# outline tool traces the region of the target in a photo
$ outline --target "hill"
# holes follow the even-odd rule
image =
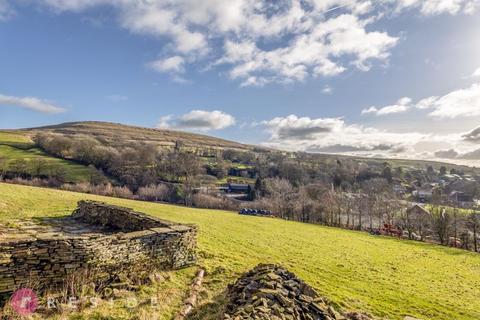
[[[370,235],[365,233],[268,218],[242,216],[232,212],[206,210],[104,197],[54,190],[4,184],[0,184],[0,223],[15,225],[17,220],[45,216],[62,216],[70,214],[79,199],[92,199],[129,207],[159,217],[183,223],[193,223],[199,225],[199,264],[207,269],[205,284],[207,292],[195,317],[215,319],[223,303],[223,291],[228,283],[232,283],[240,274],[260,263],[279,263],[294,272],[323,295],[345,310],[364,310],[378,317],[401,319],[408,315],[424,319],[449,320],[480,319],[480,255],[461,250],[423,243]],[[169,273],[170,280],[158,288],[143,287],[138,294],[140,298],[156,292],[164,299],[161,308],[155,311],[147,304],[131,310],[139,319],[154,314],[160,319],[168,319],[179,304],[195,270],[191,268]],[[87,309],[71,319],[130,319],[129,311],[121,303],[107,304],[95,309]]]
[[[102,175],[95,168],[91,167],[71,161],[54,157],[35,147],[33,142],[28,134],[22,131],[0,131],[0,177],[2,166],[6,166],[17,167],[15,166],[25,167],[23,170],[27,172],[36,171],[41,171],[42,174],[61,173],[66,182],[76,183],[81,182],[90,182],[93,176]]]
[[[35,128],[26,129],[23,131],[29,135],[33,135],[40,132],[46,132],[60,134],[68,136],[77,135],[81,135],[92,136],[108,145],[114,146],[123,145],[132,142],[136,142],[152,144],[161,147],[166,147],[173,148],[176,144],[180,144],[184,147],[191,148],[233,149],[246,150],[250,150],[253,148],[247,145],[210,136],[179,131],[165,130],[132,126],[107,122],[89,121],[83,122],[73,122]]]
[[[126,125],[117,123],[94,121],[84,121],[82,122],[71,122],[54,125],[9,131],[13,136],[22,137],[27,140],[40,133],[52,133],[71,137],[80,135],[93,137],[105,145],[116,147],[120,147],[130,143],[142,143],[170,149],[179,145],[184,148],[202,151],[221,151],[227,149],[242,151],[253,151],[258,154],[276,152],[286,154],[291,158],[295,158],[309,162],[329,163],[338,159],[377,166],[387,163],[393,166],[417,169],[425,169],[428,165],[438,170],[441,166],[445,166],[469,173],[476,173],[480,171],[469,166],[451,163],[444,163],[439,161],[400,159],[367,158],[347,155],[285,152],[260,146],[244,144],[207,135],[178,131],[157,129]]]

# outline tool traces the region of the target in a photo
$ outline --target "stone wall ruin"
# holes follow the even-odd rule
[[[162,269],[175,269],[193,264],[196,260],[196,236],[197,230],[195,226],[178,224],[146,215],[126,208],[90,201],[80,201],[76,210],[68,217],[43,219],[37,222],[25,221],[15,228],[0,227],[0,294],[8,293],[32,283],[40,284],[43,289],[62,285],[68,275],[81,270],[94,270],[99,275],[106,277],[119,270],[142,266],[154,267]]]

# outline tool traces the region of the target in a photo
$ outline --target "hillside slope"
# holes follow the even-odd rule
[[[201,134],[179,131],[157,129],[126,125],[117,123],[94,121],[84,121],[82,122],[71,122],[54,125],[16,130],[11,130],[12,133],[26,136],[28,140],[39,133],[54,133],[69,136],[81,135],[94,137],[103,144],[115,147],[123,146],[129,143],[144,143],[167,148],[174,148],[176,144],[180,144],[183,148],[190,148],[199,150],[218,150],[231,149],[241,151],[254,151],[259,153],[280,151],[257,145],[249,145]],[[430,165],[438,171],[442,165],[472,174],[480,173],[479,169],[452,163],[444,163],[437,161],[401,159],[368,158],[336,154],[294,153],[289,153],[293,158],[302,159],[301,161],[320,163],[334,162],[338,159],[378,166],[386,162],[393,166],[398,166],[406,168],[423,169]]]
[[[176,143],[180,143],[185,147],[196,147],[226,149],[226,148],[244,150],[249,150],[253,147],[239,143],[210,136],[179,131],[164,130],[139,127],[107,122],[89,121],[83,122],[73,122],[56,125],[34,128],[25,129],[24,132],[31,135],[41,132],[48,132],[66,135],[66,136],[77,135],[86,135],[95,137],[106,144],[114,146],[131,142],[143,142],[165,147],[174,147]]]
[[[49,155],[34,146],[33,142],[27,133],[20,131],[0,131],[0,173],[3,166],[8,167],[9,165],[14,166],[17,161],[21,166],[25,165],[27,171],[40,170],[43,172],[51,172],[62,171],[65,175],[65,181],[74,183],[83,182],[91,182],[92,176],[101,175],[95,168],[76,163],[72,161],[57,158]]]
[[[214,319],[221,305],[223,291],[228,283],[232,283],[240,274],[260,263],[278,263],[294,272],[321,293],[346,310],[365,310],[376,316],[402,320],[407,314],[422,319],[451,320],[480,319],[480,255],[460,250],[422,243],[375,236],[364,233],[286,221],[278,219],[243,216],[232,212],[204,210],[111,198],[61,191],[4,184],[0,184],[0,223],[13,222],[18,219],[45,216],[57,216],[68,215],[76,206],[76,202],[81,199],[93,199],[128,207],[170,220],[186,223],[196,223],[199,227],[199,264],[205,267],[208,272],[205,283],[210,304],[203,305],[196,316]],[[90,319],[86,315],[74,319]]]

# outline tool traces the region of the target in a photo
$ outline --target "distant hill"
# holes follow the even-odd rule
[[[51,133],[72,137],[87,136],[94,137],[100,144],[115,147],[121,147],[135,143],[140,143],[154,145],[160,148],[172,149],[179,145],[183,149],[195,150],[198,155],[212,156],[217,155],[226,149],[241,151],[253,151],[257,154],[266,153],[282,153],[291,159],[305,163],[310,163],[314,165],[326,165],[342,161],[352,162],[380,168],[387,162],[392,168],[401,167],[410,170],[426,169],[430,165],[436,170],[445,165],[449,170],[453,168],[469,174],[479,174],[480,170],[460,164],[447,163],[436,161],[400,159],[368,158],[336,154],[321,154],[298,152],[285,152],[264,147],[239,143],[207,135],[187,132],[148,128],[101,121],[85,121],[81,122],[70,122],[54,125],[14,130],[2,130],[3,140],[18,148],[34,148],[31,138],[40,133]]]
[[[255,147],[247,145],[214,137],[205,135],[171,130],[164,130],[140,127],[107,122],[91,121],[83,122],[72,122],[55,125],[33,128],[21,130],[30,135],[33,135],[40,132],[47,132],[66,135],[86,135],[95,137],[98,140],[113,146],[130,142],[141,142],[158,145],[164,147],[172,147],[180,143],[183,147],[190,148],[234,149],[243,150],[251,150]]]

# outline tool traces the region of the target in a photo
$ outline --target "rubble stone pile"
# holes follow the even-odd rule
[[[224,319],[285,319],[328,320],[353,319],[370,320],[370,318],[362,314],[354,313],[356,314],[343,315],[338,312],[323,298],[318,295],[315,290],[298,278],[293,274],[280,266],[269,264],[261,264],[245,274],[234,284],[229,286],[227,293],[228,302],[224,314]]]

